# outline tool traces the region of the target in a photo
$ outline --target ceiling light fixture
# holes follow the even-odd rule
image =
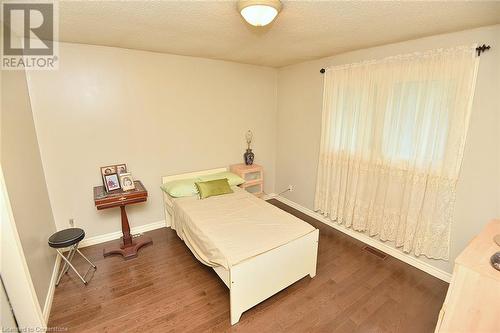
[[[264,26],[272,22],[278,14],[282,6],[280,0],[240,0],[238,3],[238,9],[245,20],[250,24],[254,26]]]

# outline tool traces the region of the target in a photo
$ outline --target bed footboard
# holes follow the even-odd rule
[[[230,307],[231,325],[237,324],[243,312],[263,301],[307,275],[314,277],[316,273],[317,254],[319,235],[319,229],[315,230],[291,242],[252,258],[244,261],[232,267],[230,271]]]

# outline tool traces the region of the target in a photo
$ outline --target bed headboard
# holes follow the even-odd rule
[[[211,169],[179,174],[164,176],[162,178],[162,184],[175,180],[178,180],[198,177],[198,176],[216,173],[228,171],[228,167],[222,167],[220,168]],[[164,203],[165,219],[167,227],[171,226],[172,203],[172,199],[169,195],[162,191],[163,193]]]

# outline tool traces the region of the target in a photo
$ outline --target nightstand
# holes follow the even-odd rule
[[[236,174],[245,180],[245,183],[241,184],[240,187],[257,196],[261,198],[264,194],[263,187],[264,183],[263,176],[263,167],[259,165],[255,164],[250,165],[242,164],[236,164],[230,166],[230,171]]]

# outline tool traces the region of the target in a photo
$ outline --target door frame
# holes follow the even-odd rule
[[[27,264],[22,246],[17,230],[5,182],[3,171],[0,164],[0,189],[1,243],[0,272],[16,319],[20,329],[42,329],[46,327],[46,323],[40,306]]]

